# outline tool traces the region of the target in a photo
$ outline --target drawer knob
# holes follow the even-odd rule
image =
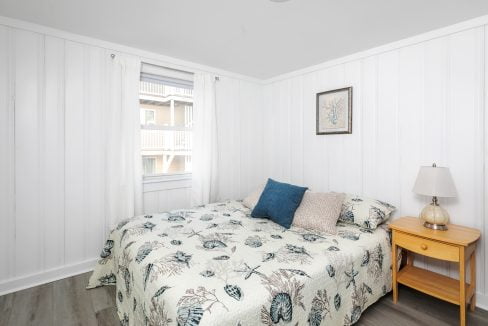
[[[421,244],[421,249],[423,250],[425,250],[429,247],[425,244]]]

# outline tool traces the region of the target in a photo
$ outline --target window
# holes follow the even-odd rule
[[[148,125],[155,124],[155,116],[156,112],[155,110],[142,108],[141,113],[141,125]]]
[[[140,86],[141,152],[144,176],[182,174],[191,173],[193,110],[193,86],[191,74],[151,65],[144,64],[142,68]]]
[[[143,167],[144,175],[151,175],[155,174],[156,168],[156,159],[155,157],[143,156]]]

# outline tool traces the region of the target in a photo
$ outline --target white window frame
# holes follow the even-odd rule
[[[149,159],[154,161],[154,168],[156,168],[157,160],[157,158],[153,156],[148,156],[144,159]],[[143,173],[144,173],[145,173],[144,168],[144,162],[143,164]],[[144,175],[145,175],[145,174],[142,174]],[[142,156],[141,157],[142,159]]]
[[[185,87],[178,84],[180,81],[184,85],[193,84],[193,74],[185,72],[143,63],[142,67],[141,76],[145,73],[151,75],[159,76],[165,80],[165,84],[176,87]],[[142,176],[143,183],[150,187],[154,187],[152,184],[163,182],[167,182],[171,185],[171,182],[184,181],[186,182],[191,180],[192,176],[192,172],[183,172],[179,173],[167,173],[169,174],[162,173]],[[187,131],[193,131],[193,128],[182,126],[161,126],[149,124],[146,123],[142,129],[149,130],[164,130]],[[151,109],[141,107],[142,110],[150,110],[155,111]],[[154,115],[156,121],[156,112]]]
[[[143,183],[148,184],[152,183],[167,182],[172,181],[187,180],[191,180],[192,178],[192,173],[174,173],[172,174],[164,174],[144,175],[143,178]]]
[[[146,121],[146,117],[144,114],[144,125],[155,125],[156,123],[156,110],[147,108],[141,108],[142,110],[147,111],[153,112],[154,120],[153,118],[152,123],[149,124],[147,120]]]

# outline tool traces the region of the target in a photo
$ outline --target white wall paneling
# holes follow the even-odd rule
[[[44,109],[42,93],[43,83],[42,65],[44,50],[44,39],[40,35],[26,31],[14,30],[13,35],[13,43],[12,54],[15,59],[14,65],[15,113],[14,135],[15,139],[15,240],[13,253],[15,257],[14,271],[20,275],[33,273],[42,267],[43,253],[39,244],[43,242],[43,234],[39,231],[42,226],[42,215],[40,200],[41,187],[40,180],[40,153],[43,140],[41,132]]]
[[[65,244],[64,229],[65,225],[64,216],[64,205],[65,175],[59,171],[64,171],[65,153],[64,94],[65,67],[64,50],[65,44],[64,40],[50,37],[45,37],[45,108],[43,136],[44,141],[41,178],[45,188],[41,194],[42,198],[43,210],[45,217],[42,230],[45,236],[45,241],[42,247],[44,254],[44,268],[48,269],[63,265]]]
[[[187,178],[184,179],[160,182],[145,182],[143,189],[143,198],[144,212],[148,214],[152,213],[163,212],[181,208],[190,207],[191,203],[191,179]]]
[[[427,34],[261,82],[233,74],[215,70],[221,77],[217,85],[220,167],[219,198],[241,198],[269,177],[307,186],[316,191],[334,190],[361,194],[388,201],[397,206],[396,216],[417,214],[427,200],[412,193],[411,189],[419,166],[435,163],[450,166],[459,194],[458,199],[441,200],[451,213],[452,222],[480,228],[486,235],[488,230],[486,203],[488,180],[485,170],[487,148],[485,104],[487,93],[487,19],[482,19]],[[110,49],[139,56],[142,60],[190,71],[213,71],[210,68],[45,28],[0,18],[0,35],[0,293],[86,270],[98,254],[106,233],[102,192],[105,172],[104,149],[99,146],[104,117],[105,67]],[[315,136],[315,95],[318,91],[353,85],[353,133],[349,135]],[[164,211],[189,206],[191,193],[190,180],[144,183],[144,206],[147,213]],[[488,309],[488,286],[486,278],[488,245],[483,236],[477,252],[478,304]],[[419,264],[455,277],[458,273],[453,266],[428,259],[419,259]]]
[[[0,54],[0,96],[0,219],[1,223],[0,232],[0,279],[4,280],[10,278],[14,273],[14,255],[12,254],[14,250],[14,234],[15,225],[14,212],[15,208],[14,197],[15,186],[14,171],[14,111],[12,73],[12,39],[10,30],[6,27],[0,26],[0,49],[4,49]]]
[[[0,25],[0,290],[0,294],[26,286],[79,272],[85,271],[98,255],[108,232],[106,228],[104,194],[107,164],[105,158],[105,119],[109,118],[105,110],[110,87],[106,72],[112,51],[98,46],[78,41]],[[221,131],[219,138],[222,144],[221,159],[222,176],[220,198],[239,198],[256,183],[264,181],[264,174],[255,173],[262,161],[263,143],[260,133],[263,119],[254,119],[259,112],[261,85],[249,79],[242,80],[231,74],[220,77],[218,101]],[[191,180],[185,180],[144,184],[144,204],[146,213],[166,211],[190,206]],[[194,65],[186,70],[196,71]],[[159,63],[153,58],[148,61]]]
[[[487,232],[485,197],[484,120],[486,67],[485,62],[486,48],[485,27],[481,26],[451,34],[369,55],[317,69],[275,78],[266,85],[264,97],[270,131],[266,135],[270,175],[282,180],[303,184],[315,190],[343,191],[377,198],[394,204],[398,209],[394,216],[416,215],[429,199],[413,194],[412,188],[419,166],[435,163],[450,167],[458,190],[458,198],[441,200],[451,214],[451,222],[478,228]],[[345,86],[353,86],[353,134],[315,136],[315,93]],[[477,252],[477,282],[480,304],[486,307],[488,290],[485,278],[487,265],[486,256],[488,248],[483,238]],[[418,264],[457,278],[457,266],[419,257]]]
[[[225,77],[217,81],[217,103],[219,162],[219,186],[218,193],[220,199],[230,199],[241,198],[259,184],[266,182],[266,175],[263,169],[264,142],[263,137],[266,124],[261,107],[261,86],[251,82]]]
[[[67,266],[81,266],[80,262],[91,261],[97,256],[103,241],[104,229],[103,182],[104,178],[103,159],[104,142],[102,136],[103,60],[108,54],[105,50],[23,30],[1,27],[0,38],[2,45],[0,50],[1,82],[0,86],[2,135],[0,143],[1,180],[2,246],[0,276],[0,293],[7,291],[24,277],[34,280],[42,279],[42,275],[53,275]]]
[[[65,214],[65,225],[64,229],[65,239],[65,261],[70,263],[82,259],[84,255],[84,245],[78,245],[84,243],[85,230],[85,221],[86,215],[85,210],[88,206],[86,202],[85,183],[86,179],[85,140],[84,129],[86,122],[85,99],[85,93],[84,72],[87,67],[84,66],[84,49],[81,44],[70,42],[66,42],[65,51],[65,110],[64,115],[65,119],[65,167],[64,171],[65,177],[65,200],[64,204]]]

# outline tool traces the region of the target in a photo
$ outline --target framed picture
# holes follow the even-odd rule
[[[316,98],[316,135],[333,134],[352,134],[352,87],[344,88],[317,93]]]

